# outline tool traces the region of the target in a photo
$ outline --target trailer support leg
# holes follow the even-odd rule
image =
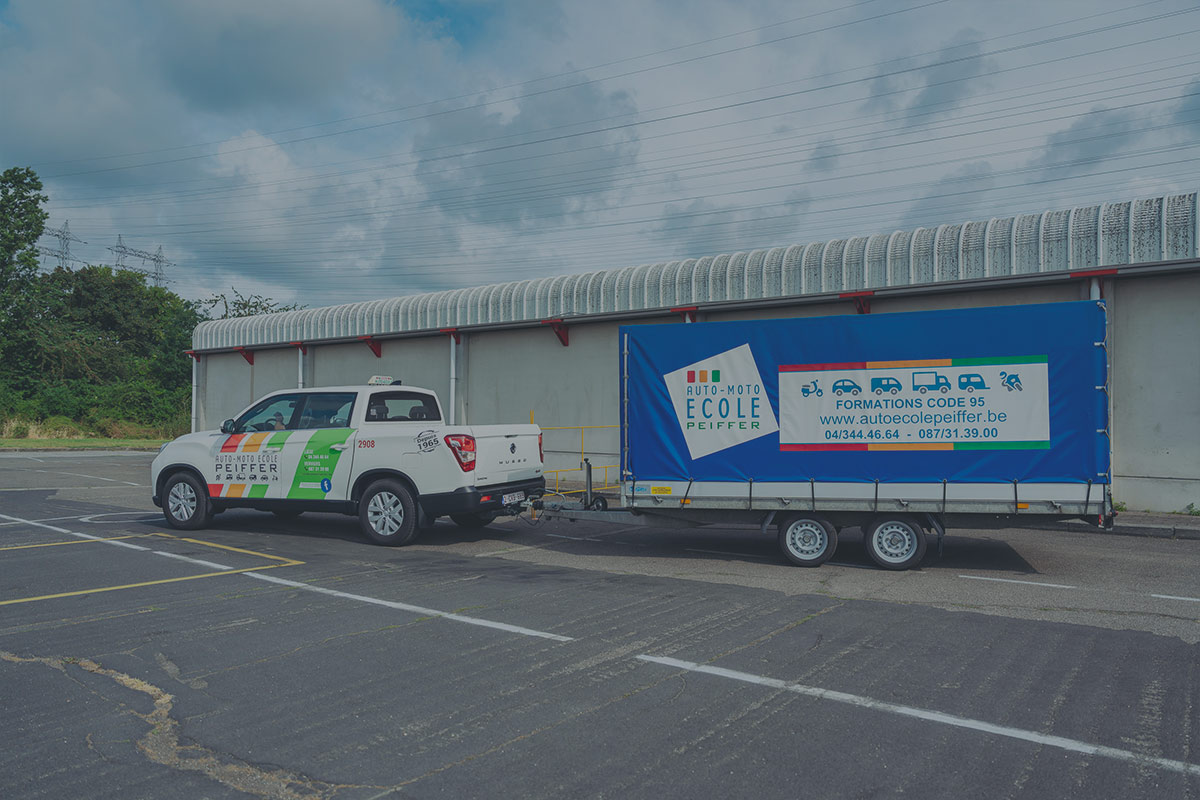
[[[925,514],[926,517],[931,527],[937,536],[937,552],[939,559],[943,556],[944,546],[945,529],[940,520],[934,514]]]
[[[767,528],[772,524],[777,513],[774,509],[765,515],[760,525],[760,534],[766,535]]]

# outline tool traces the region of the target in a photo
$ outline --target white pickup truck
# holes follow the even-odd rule
[[[412,386],[370,385],[288,390],[268,394],[216,431],[187,434],[165,444],[151,465],[154,504],[162,508],[167,524],[179,529],[199,529],[215,514],[232,507],[248,507],[291,517],[308,510],[358,515],[364,535],[374,543],[396,546],[410,543],[421,529],[443,514],[465,527],[482,527],[503,513],[514,513],[521,502],[544,493],[542,437],[537,425],[447,426],[436,393]]]

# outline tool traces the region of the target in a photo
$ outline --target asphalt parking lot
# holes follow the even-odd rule
[[[252,511],[229,511],[195,534],[170,530],[150,503],[149,454],[24,453],[0,456],[0,706],[3,710],[0,797],[645,797],[1200,798],[1200,541],[1033,530],[951,532],[941,559],[932,551],[920,570],[890,574],[873,568],[852,530],[831,563],[813,571],[791,567],[756,530],[664,530],[511,520],[472,532],[441,522],[410,548],[369,546],[348,517],[310,513],[290,522]]]

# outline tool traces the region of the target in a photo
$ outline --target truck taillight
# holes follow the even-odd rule
[[[544,463],[543,438],[543,434],[539,433],[538,439],[539,449],[539,461]]]
[[[453,434],[445,436],[444,441],[451,450],[462,471],[467,472],[474,470],[476,461],[476,441],[474,436],[462,434]]]

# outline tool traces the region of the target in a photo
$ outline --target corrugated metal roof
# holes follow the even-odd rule
[[[194,348],[199,351],[371,335],[383,335],[481,324],[537,321],[548,318],[696,305],[729,300],[773,298],[1100,267],[1198,257],[1197,192],[890,233],[585,273],[203,323],[194,330]]]

